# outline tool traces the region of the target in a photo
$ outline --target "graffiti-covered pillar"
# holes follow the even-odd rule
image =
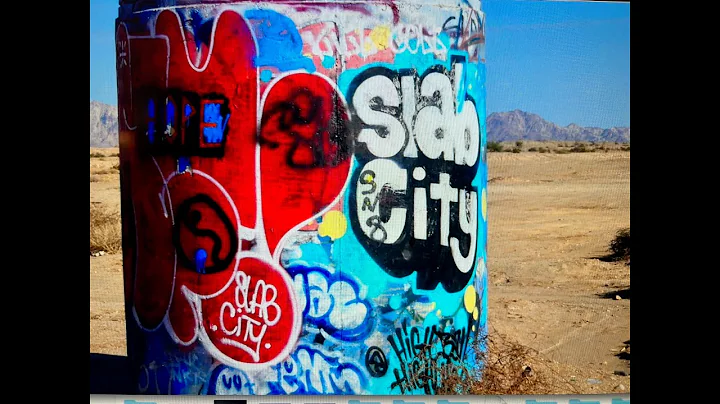
[[[486,179],[484,17],[478,0],[257,1],[121,0],[116,30],[123,234],[123,249],[128,345],[137,392],[147,394],[432,394],[443,388],[444,374],[431,368],[451,364],[478,369],[476,347],[486,328]]]

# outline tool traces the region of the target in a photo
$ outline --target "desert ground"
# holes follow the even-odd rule
[[[530,354],[522,368],[529,367],[535,375],[542,376],[546,384],[526,393],[605,393],[630,391],[629,341],[630,337],[630,262],[609,262],[602,258],[608,254],[608,245],[620,228],[630,227],[630,146],[612,144],[588,146],[593,152],[568,152],[574,144],[526,142],[520,146],[508,143],[503,149],[520,149],[513,152],[488,152],[488,218],[489,222],[488,261],[489,282],[488,297],[488,319],[491,334],[511,343],[526,347]],[[126,355],[121,252],[98,255],[96,251],[90,258],[90,353]],[[120,197],[117,149],[90,149],[90,206],[110,213],[119,211]],[[537,152],[545,146],[549,152]]]

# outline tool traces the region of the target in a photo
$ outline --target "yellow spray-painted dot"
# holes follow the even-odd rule
[[[436,302],[432,302],[430,306],[430,310],[432,310],[436,308]]]
[[[474,320],[478,320],[479,316],[479,312],[478,307],[475,307],[473,311],[473,318]]]
[[[390,38],[391,32],[390,27],[383,25],[375,28],[371,31],[369,36],[372,41],[375,45],[378,50],[381,51],[388,48],[388,43]]]
[[[475,289],[473,285],[470,285],[466,290],[464,296],[464,305],[468,313],[472,313],[475,308],[476,302],[476,293]]]
[[[476,328],[474,324],[472,327],[472,330],[473,332],[476,331]]]
[[[487,220],[487,196],[486,189],[483,189],[481,195],[481,199],[482,215],[484,220]]]
[[[436,317],[441,317],[442,315],[441,310],[437,310],[436,315],[438,316]]]
[[[334,240],[340,238],[346,233],[347,227],[347,220],[342,212],[333,210],[325,214],[318,228],[318,234],[323,237],[329,237]]]
[[[364,183],[369,184],[367,183],[371,183],[374,179],[374,176],[372,174],[368,173],[363,178]]]

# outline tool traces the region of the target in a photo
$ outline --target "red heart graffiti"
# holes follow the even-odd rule
[[[268,89],[264,101],[260,137],[260,164],[262,191],[262,213],[268,245],[276,260],[282,248],[282,237],[290,234],[291,229],[301,227],[331,205],[340,194],[348,179],[352,146],[348,133],[349,117],[341,95],[330,81],[318,75],[306,73],[296,73],[279,78]]]

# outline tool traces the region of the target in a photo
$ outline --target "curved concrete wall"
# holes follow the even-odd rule
[[[484,17],[477,4],[456,5],[444,0],[419,4],[389,1],[347,2],[274,1],[198,3],[125,2],[117,22],[117,51],[125,289],[128,323],[128,347],[140,393],[150,394],[432,394],[444,383],[441,375],[426,368],[453,362],[477,367],[474,345],[486,328],[486,205]]]

